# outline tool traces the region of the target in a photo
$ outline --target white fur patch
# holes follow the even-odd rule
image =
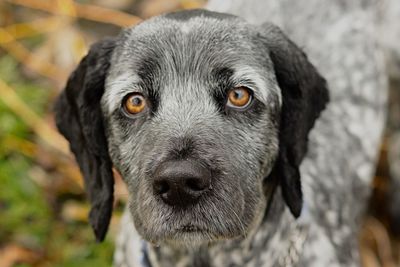
[[[180,28],[181,31],[185,34],[189,33],[192,29],[193,28],[191,24],[187,23],[183,23]]]

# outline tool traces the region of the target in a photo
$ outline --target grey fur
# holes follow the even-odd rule
[[[106,82],[105,94],[102,99],[102,108],[107,120],[106,126],[111,158],[127,184],[130,194],[129,206],[138,232],[146,239],[154,243],[172,242],[187,245],[245,235],[263,213],[267,202],[263,193],[263,180],[271,171],[278,149],[277,130],[281,95],[266,47],[251,41],[251,37],[256,38],[257,30],[237,17],[217,18],[206,16],[194,16],[191,20],[180,21],[168,15],[154,18],[130,29],[125,30],[114,52]],[[192,150],[190,157],[211,168],[214,178],[212,194],[190,210],[184,210],[179,213],[153,196],[150,176],[161,162],[174,158],[185,157],[182,153],[188,149]],[[225,68],[232,69],[235,86],[243,85],[253,89],[255,96],[265,108],[252,120],[239,112],[231,111],[234,115],[223,117],[213,98],[216,90],[220,90],[212,71]],[[152,87],[156,92],[158,99],[157,109],[150,121],[148,114],[134,120],[120,117],[119,110],[123,96],[130,92],[139,92],[149,95],[137,74],[145,61],[152,64],[149,74],[152,80]],[[207,237],[190,234],[183,234],[178,231],[182,225],[195,224],[204,229],[212,229]]]
[[[256,27],[237,17],[201,11],[193,11],[157,17],[124,31],[114,51],[102,101],[102,108],[105,115],[108,140],[111,158],[127,184],[130,193],[129,210],[130,216],[125,217],[124,224],[129,224],[131,216],[136,227],[120,237],[125,240],[134,240],[136,248],[141,247],[139,235],[148,241],[149,256],[152,266],[226,266],[218,255],[221,250],[231,255],[243,249],[248,252],[250,246],[262,248],[271,237],[270,233],[253,244],[252,238],[262,233],[260,226],[267,216],[270,223],[279,224],[279,212],[283,207],[281,202],[272,205],[272,195],[282,198],[280,192],[275,192],[275,180],[283,177],[269,178],[278,156],[279,147],[286,149],[281,136],[280,145],[278,133],[280,125],[282,101],[288,110],[291,101],[283,98],[281,90],[292,90],[288,88],[279,88],[291,79],[304,79],[302,87],[309,84],[315,88],[302,88],[301,98],[314,97],[303,104],[312,109],[310,121],[305,121],[308,115],[300,116],[293,125],[302,124],[292,131],[304,132],[305,136],[294,136],[291,143],[302,143],[301,138],[307,138],[308,131],[326,102],[325,82],[318,75],[298,48],[291,44],[275,26],[267,24]],[[214,176],[212,193],[191,209],[178,211],[153,196],[150,181],[155,168],[162,162],[173,157],[186,157],[187,146],[191,146],[190,156],[212,169]],[[219,88],[213,71],[227,68],[233,70],[232,79],[234,86],[244,85],[254,90],[254,96],[262,107],[255,113],[247,116],[243,113],[234,111],[224,117],[212,97]],[[130,92],[141,92],[146,95],[156,94],[159,100],[154,114],[148,114],[130,121],[120,117],[119,108],[123,97]],[[140,254],[128,251],[131,244],[121,241],[127,245],[120,256],[116,255],[116,265],[123,265],[127,256],[139,265]],[[140,76],[140,68],[145,68],[155,92],[147,92]],[[181,233],[182,225],[192,225],[209,230],[205,233]],[[277,77],[281,73],[292,75],[278,85]],[[285,64],[291,65],[298,73],[290,73]],[[239,257],[240,266],[249,259]],[[303,154],[291,156],[301,161]],[[254,265],[264,260],[254,257]],[[301,72],[313,74],[307,78],[302,76]],[[283,237],[290,233],[286,230],[282,230]],[[293,118],[303,111],[294,111]],[[302,152],[306,147],[296,148]],[[266,216],[267,204],[270,211]],[[152,67],[143,66],[144,62]]]
[[[355,266],[357,262],[355,235],[363,205],[342,207],[344,199],[349,203],[364,203],[368,193],[367,189],[380,132],[385,95],[372,92],[371,86],[384,87],[383,70],[379,55],[373,49],[376,43],[362,43],[371,33],[373,23],[367,24],[366,30],[340,32],[339,40],[321,41],[319,28],[338,26],[323,12],[308,24],[298,20],[285,29],[297,38],[303,29],[310,32],[310,47],[316,44],[322,46],[309,52],[337,91],[333,91],[334,101],[311,135],[310,151],[301,168],[306,205],[299,220],[295,220],[290,211],[297,216],[301,211],[302,197],[298,169],[307,148],[307,134],[326,101],[325,83],[305,57],[276,27],[269,24],[255,27],[234,16],[195,11],[157,17],[124,31],[114,44],[110,68],[104,68],[106,83],[101,105],[109,153],[114,165],[122,174],[130,192],[129,213],[124,218],[115,258],[116,266],[141,266],[142,237],[149,242],[145,243],[152,266]],[[164,160],[194,158],[212,170],[214,182],[212,191],[190,210],[177,210],[162,203],[152,192],[150,181],[155,168]],[[218,96],[225,91],[219,86],[229,80],[229,86],[244,85],[254,90],[256,107],[247,112],[225,110],[218,101]],[[147,95],[152,105],[147,113],[130,118],[121,113],[121,101],[127,93],[137,91]],[[339,69],[336,46],[348,52],[359,46],[363,57],[348,61]],[[377,122],[370,135],[361,140],[360,133],[370,119]],[[362,12],[353,12],[353,5],[347,21],[367,22]],[[356,161],[347,162],[342,156],[350,147],[361,152],[354,154]],[[182,232],[182,227],[193,224],[208,231],[192,233]],[[335,164],[326,166],[326,150],[337,160]],[[372,55],[367,64],[362,65],[365,54]],[[361,83],[366,82],[365,90],[357,90],[361,78]],[[354,75],[344,79],[350,70],[357,70]],[[334,17],[343,6],[339,5],[332,13]],[[319,25],[315,34],[309,25]],[[326,24],[320,24],[322,16],[328,18]],[[93,183],[88,190],[97,189],[98,184]],[[339,111],[355,111],[347,116]],[[301,100],[306,101],[299,105],[289,105]],[[336,143],[328,145],[327,136]],[[339,98],[346,90],[348,98]],[[293,128],[284,128],[288,120]],[[340,132],[329,125],[339,125]],[[362,190],[356,194],[350,194],[356,189]],[[68,104],[64,97],[60,104]],[[103,238],[104,232],[100,232],[99,239]],[[278,16],[271,7],[271,14]],[[276,191],[276,182],[281,186]]]
[[[304,193],[304,208],[300,217],[296,222],[284,206],[282,197],[278,190],[269,212],[269,219],[264,222],[243,242],[223,242],[219,245],[209,249],[209,266],[285,266],[279,260],[288,254],[292,238],[297,236],[297,229],[305,227],[310,229],[305,242],[300,250],[299,261],[286,266],[305,266],[309,267],[334,266],[361,266],[358,251],[358,233],[362,216],[370,193],[370,183],[372,179],[385,118],[387,87],[383,52],[389,46],[388,60],[398,60],[399,48],[399,17],[392,14],[397,14],[400,6],[398,0],[356,0],[352,1],[334,0],[330,1],[306,0],[211,0],[207,7],[213,10],[232,13],[242,17],[253,24],[260,24],[269,20],[280,26],[297,44],[304,48],[311,60],[328,80],[330,86],[331,102],[310,135],[309,151],[301,166],[302,181]],[[130,216],[126,212],[121,223],[121,233],[118,238],[115,256],[115,266],[141,267],[139,251],[141,243],[131,221]],[[163,262],[153,266],[195,266],[196,256],[204,254],[165,247],[156,248],[147,244],[152,262]]]

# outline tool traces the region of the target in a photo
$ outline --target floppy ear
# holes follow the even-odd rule
[[[282,98],[282,105],[279,138],[279,154],[273,172],[277,176],[282,192],[285,201],[293,215],[297,217],[300,215],[302,207],[302,193],[299,167],[307,151],[308,134],[313,126],[315,121],[329,100],[329,96],[326,81],[309,61],[303,51],[299,48],[282,33],[279,28],[271,24],[267,23],[261,26],[262,30],[262,37],[267,44],[270,57],[274,65],[274,69],[278,84],[281,90]]]
[[[103,119],[100,104],[100,100],[104,91],[104,85],[105,79],[110,63],[110,59],[115,43],[115,39],[108,39],[97,43],[92,46],[88,54],[83,58],[78,66],[70,76],[64,91],[60,95],[55,105],[55,115],[57,127],[70,143],[70,149],[74,154],[84,178],[85,187],[92,207],[89,216],[89,221],[93,228],[97,241],[103,241],[108,228],[112,212],[113,200],[113,187],[114,183],[112,169],[112,164],[108,152],[108,147],[103,125]]]

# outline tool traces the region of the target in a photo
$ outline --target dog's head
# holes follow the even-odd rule
[[[266,206],[266,190],[274,184],[267,181],[273,177],[279,184],[286,203],[294,215],[299,216],[302,205],[302,196],[299,167],[307,148],[307,136],[315,121],[329,99],[325,81],[307,59],[304,53],[277,28],[270,24],[253,26],[234,16],[198,10],[181,12],[156,17],[126,30],[116,38],[102,41],[94,45],[70,77],[65,90],[56,104],[56,119],[58,127],[69,141],[81,169],[92,206],[90,220],[98,240],[104,238],[110,219],[113,202],[113,184],[112,165],[120,172],[130,191],[130,209],[137,230],[147,240],[154,242],[209,242],[246,235],[263,214]]]

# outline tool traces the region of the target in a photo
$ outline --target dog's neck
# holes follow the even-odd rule
[[[221,241],[215,244],[202,246],[194,249],[178,248],[172,246],[164,245],[157,247],[150,244],[144,244],[145,261],[149,260],[146,267],[168,267],[177,266],[181,267],[232,266],[274,266],[278,263],[279,266],[291,266],[296,260],[296,254],[301,248],[301,243],[305,233],[295,222],[292,215],[287,211],[282,200],[276,198],[282,198],[279,191],[274,196],[275,200],[271,202],[265,215],[251,233],[245,238],[235,240]],[[300,240],[293,240],[294,234],[295,238]],[[292,246],[296,243],[296,247]]]

